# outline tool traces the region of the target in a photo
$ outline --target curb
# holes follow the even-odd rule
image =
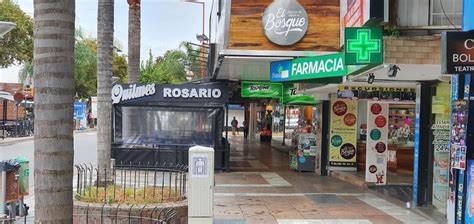
[[[0,146],[7,146],[15,144],[20,142],[29,141],[34,139],[34,136],[30,136],[28,137],[14,138],[6,140],[6,143],[4,140],[0,140]],[[83,133],[93,132],[97,130],[96,128],[92,128],[94,129],[76,130],[75,129],[74,134],[78,134]]]

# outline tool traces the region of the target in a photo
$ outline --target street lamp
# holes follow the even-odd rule
[[[202,35],[198,35],[196,36],[201,43],[201,67],[205,67],[204,66],[204,44],[206,40],[210,40],[205,36],[205,2],[200,1],[196,0],[181,0],[181,2],[187,2],[191,3],[200,4],[202,5]],[[201,78],[203,78],[205,77],[204,70],[201,68]]]
[[[1,38],[7,33],[11,30],[15,28],[16,26],[16,24],[11,22],[6,22],[0,21],[0,38]]]

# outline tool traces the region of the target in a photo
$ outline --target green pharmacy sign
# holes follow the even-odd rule
[[[313,57],[301,58],[291,60],[275,61],[270,63],[270,78],[271,82],[279,82],[303,80],[327,78],[340,77],[346,75],[347,73],[346,67],[344,63],[344,58],[342,53],[338,53],[336,54],[332,54]]]
[[[349,28],[345,28],[345,61],[346,65],[354,65],[377,64],[383,64],[383,32],[381,27],[351,27]]]
[[[314,96],[297,93],[297,88],[292,85],[284,85],[284,90],[282,99],[282,103],[285,104],[305,105],[311,105],[316,104],[316,100],[315,100]]]
[[[251,98],[281,98],[282,94],[282,88],[283,88],[281,83],[277,83],[255,82],[242,82],[241,85],[241,95],[242,97]]]

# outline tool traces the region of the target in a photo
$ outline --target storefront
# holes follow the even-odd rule
[[[218,83],[205,83],[203,84],[165,85],[151,84],[139,84],[115,85],[112,90],[113,112],[113,131],[112,156],[118,166],[136,165],[151,166],[175,165],[188,163],[188,147],[198,145],[211,147],[215,149],[215,169],[227,169],[229,165],[229,147],[226,139],[222,137],[224,125],[224,111],[225,105],[228,101],[228,89],[226,84]]]
[[[331,99],[331,108],[330,165],[332,170],[358,171],[358,175],[364,176],[366,182],[384,185],[388,182],[399,184],[410,184],[413,173],[415,106],[415,88],[404,85],[381,86],[373,85],[362,85],[340,85],[336,94]],[[389,176],[394,176],[391,180]]]

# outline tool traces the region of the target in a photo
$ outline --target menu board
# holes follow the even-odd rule
[[[366,182],[370,182],[379,185],[385,185],[386,183],[387,170],[388,150],[387,141],[388,143],[388,127],[389,103],[368,101],[368,113],[367,126],[368,134],[366,148],[366,173],[365,178]]]
[[[333,169],[337,167],[342,168],[356,168],[356,155],[357,133],[357,124],[358,102],[353,100],[336,99],[334,96],[331,100],[331,112],[330,119],[331,117],[330,132],[330,155],[329,164]]]

